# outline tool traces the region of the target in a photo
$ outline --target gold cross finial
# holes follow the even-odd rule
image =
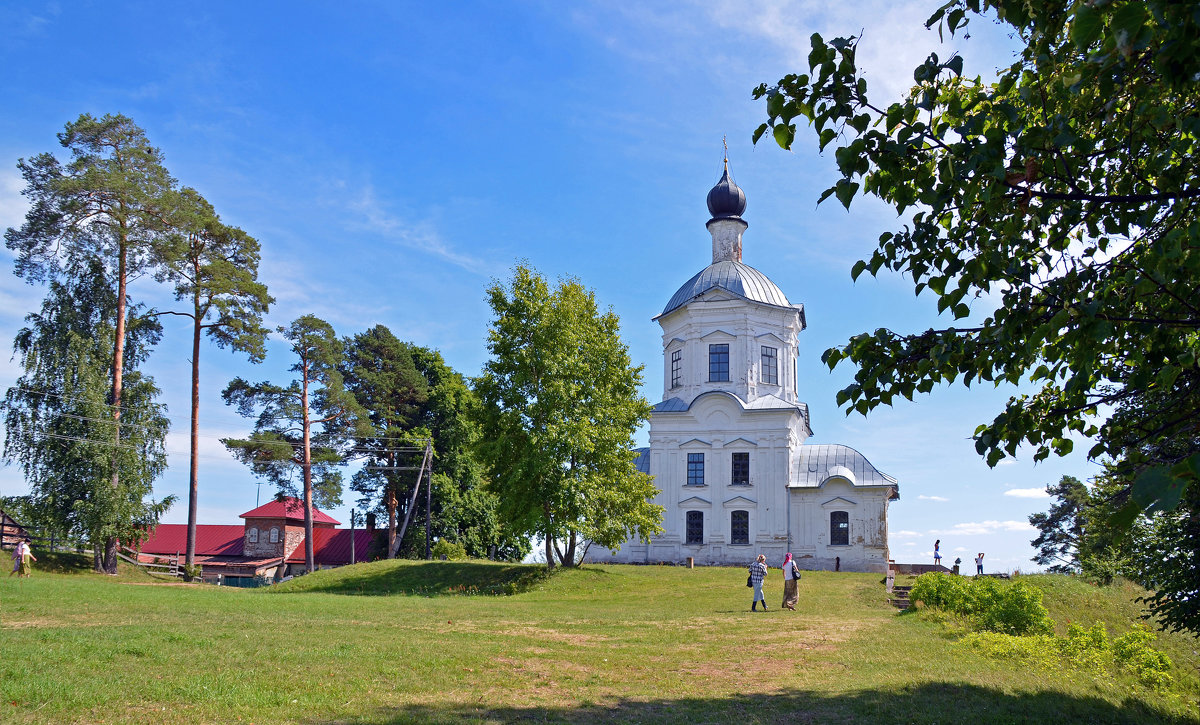
[[[727,137],[723,134],[724,158],[724,163],[728,164],[728,152]]]

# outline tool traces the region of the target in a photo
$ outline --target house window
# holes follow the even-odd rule
[[[849,531],[848,512],[844,511],[832,511],[830,517],[830,544],[837,546],[845,546],[849,545]]]
[[[704,453],[689,453],[687,464],[687,485],[693,485],[700,486],[704,485]]]
[[[273,527],[270,531],[270,543],[277,543],[279,540],[279,530],[277,527]]]
[[[772,347],[765,346],[761,346],[761,377],[763,383],[767,384],[778,385],[778,362],[777,349]]]
[[[258,529],[252,527],[247,530],[247,539],[248,543],[258,543]]]
[[[726,382],[730,380],[729,373],[729,344],[709,344],[709,382]]]
[[[674,388],[680,386],[682,381],[682,350],[676,350],[671,353],[671,387]]]
[[[704,528],[703,517],[703,512],[699,511],[688,511],[686,522],[686,543],[690,545],[698,545],[703,544],[703,534]]]
[[[736,452],[732,454],[732,472],[731,481],[733,485],[750,485],[750,477],[749,452]]]
[[[731,512],[730,519],[730,543],[736,545],[749,545],[749,512],[744,510],[736,510]]]

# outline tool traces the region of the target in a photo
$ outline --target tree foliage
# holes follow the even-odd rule
[[[1090,493],[1085,485],[1075,477],[1063,475],[1058,484],[1046,486],[1046,493],[1057,500],[1047,513],[1035,513],[1029,517],[1029,523],[1041,532],[1031,543],[1038,552],[1033,558],[1034,563],[1048,567],[1048,571],[1059,573],[1077,573],[1080,569],[1080,548],[1084,537],[1085,511],[1090,501]]]
[[[158,276],[173,284],[175,299],[190,302],[188,310],[161,313],[190,318],[192,322],[190,448],[190,477],[185,561],[188,568],[194,563],[198,501],[199,389],[201,338],[205,334],[220,347],[244,353],[255,363],[264,359],[267,330],[261,322],[273,300],[257,277],[260,254],[259,242],[242,230],[223,224],[214,209],[195,189],[185,188],[176,193],[172,204],[168,244],[155,247],[159,255]]]
[[[366,413],[345,386],[340,368],[344,360],[344,347],[328,323],[312,315],[305,315],[278,330],[290,344],[297,361],[289,368],[299,376],[285,387],[266,382],[252,384],[239,377],[230,382],[223,393],[225,403],[235,406],[242,416],[256,418],[254,430],[247,439],[222,439],[226,447],[256,475],[274,483],[280,495],[302,496],[304,502],[306,571],[314,571],[313,505],[332,506],[339,504],[342,486],[341,468],[345,463],[346,450],[355,434],[364,431]]]
[[[6,246],[17,255],[14,272],[32,283],[66,279],[89,272],[97,262],[104,268],[104,277],[114,286],[115,308],[111,332],[109,414],[113,421],[110,432],[114,461],[110,468],[113,492],[119,492],[122,464],[117,461],[121,447],[127,325],[128,283],[155,266],[156,250],[166,241],[170,199],[174,181],[164,167],[160,150],[150,145],[143,130],[126,117],[112,114],[98,119],[85,113],[58,134],[60,144],[71,152],[71,162],[64,164],[48,152],[17,163],[26,185],[23,193],[32,203],[22,226],[5,231]],[[117,538],[113,536],[106,541],[103,567],[109,573],[116,573]]]
[[[475,387],[480,403],[478,415],[482,430],[479,451],[491,474],[491,488],[499,497],[499,515],[516,531],[545,538],[547,566],[552,566],[555,558],[567,566],[581,560],[576,548],[581,539],[613,549],[635,534],[645,539],[660,531],[661,508],[648,502],[655,491],[649,476],[635,470],[631,436],[649,415],[649,404],[640,396],[641,368],[632,366],[613,311],[599,312],[593,294],[574,279],[562,280],[552,291],[538,272],[519,264],[508,284],[494,283],[487,292],[495,318],[488,333],[489,359]],[[566,549],[558,549],[557,540],[564,540]]]
[[[113,443],[113,408],[110,401],[115,297],[102,265],[94,260],[88,272],[79,271],[63,281],[52,280],[40,311],[29,314],[13,345],[23,371],[20,379],[8,390],[3,405],[5,428],[3,461],[19,465],[31,489],[24,508],[31,518],[23,523],[64,538],[85,542],[100,552],[111,538],[134,544],[172,503],[174,496],[157,502],[149,498],[153,482],[166,468],[164,442],[169,423],[162,406],[154,401],[159,392],[152,379],[137,370],[162,332],[156,320],[139,315],[134,306],[126,340],[121,442]],[[112,486],[114,465],[119,471],[117,487]]]
[[[952,0],[936,11],[926,25],[962,34],[972,16],[995,15],[1024,46],[994,83],[963,77],[963,57],[930,57],[914,70],[914,86],[906,97],[888,105],[872,102],[856,60],[856,38],[812,39],[808,74],[794,74],[754,92],[766,101],[768,120],[755,133],[755,141],[769,131],[781,147],[791,147],[799,118],[813,125],[821,150],[834,143],[841,177],[820,198],[834,196],[847,208],[859,192],[876,196],[901,213],[903,225],[880,236],[877,251],[853,267],[852,276],[888,270],[912,277],[917,295],[927,290],[936,297],[938,311],[962,322],[913,334],[882,329],[858,335],[823,356],[831,368],[846,359],[858,366],[854,383],[838,393],[839,404],[863,414],[900,396],[910,399],[942,382],[1032,383],[1037,392],[1015,395],[993,420],[975,429],[976,449],[992,465],[1030,444],[1036,460],[1071,451],[1073,434],[1094,439],[1088,456],[1132,463],[1131,495],[1120,519],[1127,524],[1140,512],[1171,509],[1200,474],[1200,453],[1144,444],[1193,436],[1200,426],[1200,213],[1200,179],[1195,172],[1200,132],[1200,12],[1196,4],[1159,0],[1082,3]],[[979,324],[966,320],[996,297],[1000,302]],[[1127,415],[1103,417],[1109,406],[1126,409]]]

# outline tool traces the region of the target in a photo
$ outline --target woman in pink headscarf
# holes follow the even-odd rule
[[[790,610],[794,611],[798,600],[798,587],[797,583],[800,578],[800,572],[796,566],[791,553],[787,553],[782,566],[784,577],[784,593],[783,606]]]

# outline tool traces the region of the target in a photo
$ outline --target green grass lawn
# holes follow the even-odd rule
[[[71,573],[59,562],[57,574],[40,569],[30,580],[0,579],[0,722],[241,722],[254,723],[597,722],[755,723],[898,722],[1198,722],[1197,641],[1189,636],[1164,635],[1160,643],[1174,661],[1175,686],[1158,693],[1130,679],[1062,670],[1049,672],[988,658],[961,643],[959,635],[926,613],[900,614],[886,604],[881,575],[805,573],[798,612],[780,611],[781,584],[775,575],[766,586],[772,610],[752,614],[742,568],[598,566],[546,576],[536,567],[473,562],[379,562],[315,574],[259,590],[168,584],[133,571],[117,578]],[[1114,635],[1126,630],[1138,614],[1129,587],[1098,588],[1065,577],[1035,577],[1057,622],[1105,619]],[[478,592],[516,592],[499,597]]]

